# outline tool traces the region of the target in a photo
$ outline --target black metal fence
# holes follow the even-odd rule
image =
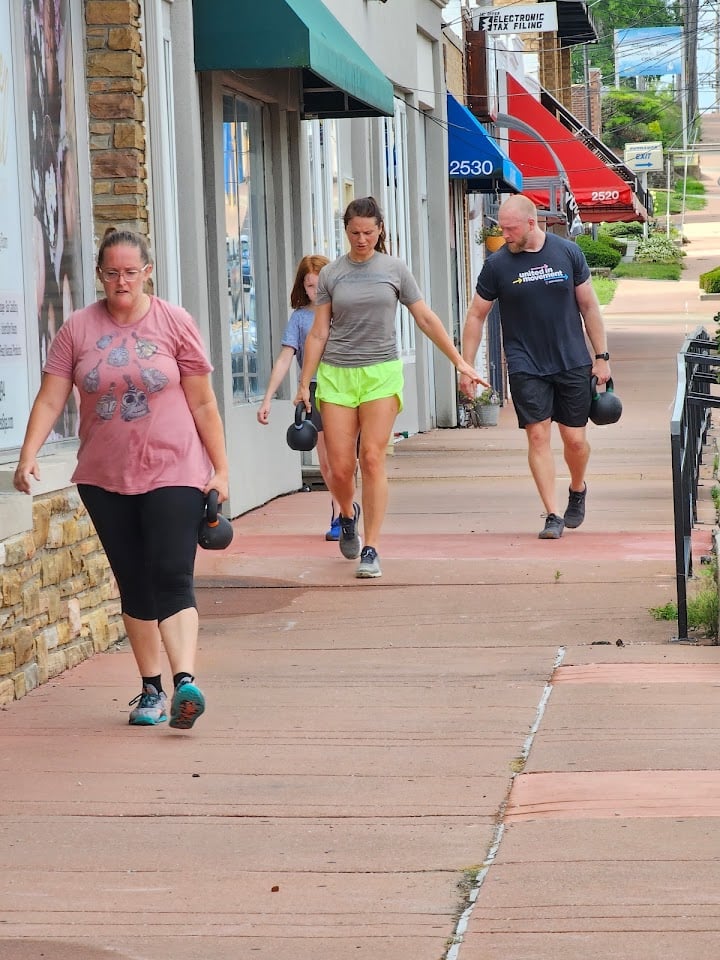
[[[686,338],[677,357],[677,388],[671,419],[671,441],[678,620],[678,636],[674,642],[688,642],[687,582],[692,575],[692,529],[697,519],[697,504],[700,469],[710,424],[712,407],[720,407],[720,397],[711,395],[710,386],[718,382],[717,369],[720,365],[717,342],[700,326],[694,333]]]

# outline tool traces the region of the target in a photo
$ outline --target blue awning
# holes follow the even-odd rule
[[[468,192],[518,192],[522,190],[522,173],[490,136],[470,110],[448,93],[447,98],[449,172],[450,179],[466,179]]]

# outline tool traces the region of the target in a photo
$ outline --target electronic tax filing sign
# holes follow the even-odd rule
[[[473,26],[476,31],[482,31],[493,34],[505,34],[545,32],[556,31],[558,27],[556,3],[551,2],[522,5],[510,4],[500,7],[473,10]]]

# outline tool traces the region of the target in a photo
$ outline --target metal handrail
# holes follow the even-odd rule
[[[720,366],[717,345],[704,328],[700,327],[683,342],[682,350],[677,354],[677,388],[671,416],[670,431],[672,463],[675,551],[678,622],[678,635],[674,642],[692,642],[688,637],[687,582],[692,575],[692,529],[697,519],[697,507],[699,475],[713,407],[720,407],[720,397],[710,397],[710,385],[717,382],[717,376],[710,372],[711,368]]]

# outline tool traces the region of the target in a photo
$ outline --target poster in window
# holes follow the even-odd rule
[[[0,289],[0,449],[9,449],[21,445],[29,409],[26,346],[25,305],[23,283],[23,263],[21,242],[20,197],[16,133],[15,95],[10,38],[10,0],[0,0]]]
[[[33,208],[33,245],[36,298],[31,307],[37,314],[40,362],[44,364],[50,344],[62,324],[76,307],[81,306],[82,287],[77,158],[77,142],[70,21],[70,0],[23,0],[25,57],[28,104],[30,172]],[[49,439],[58,439],[77,435],[77,404],[74,394]]]

